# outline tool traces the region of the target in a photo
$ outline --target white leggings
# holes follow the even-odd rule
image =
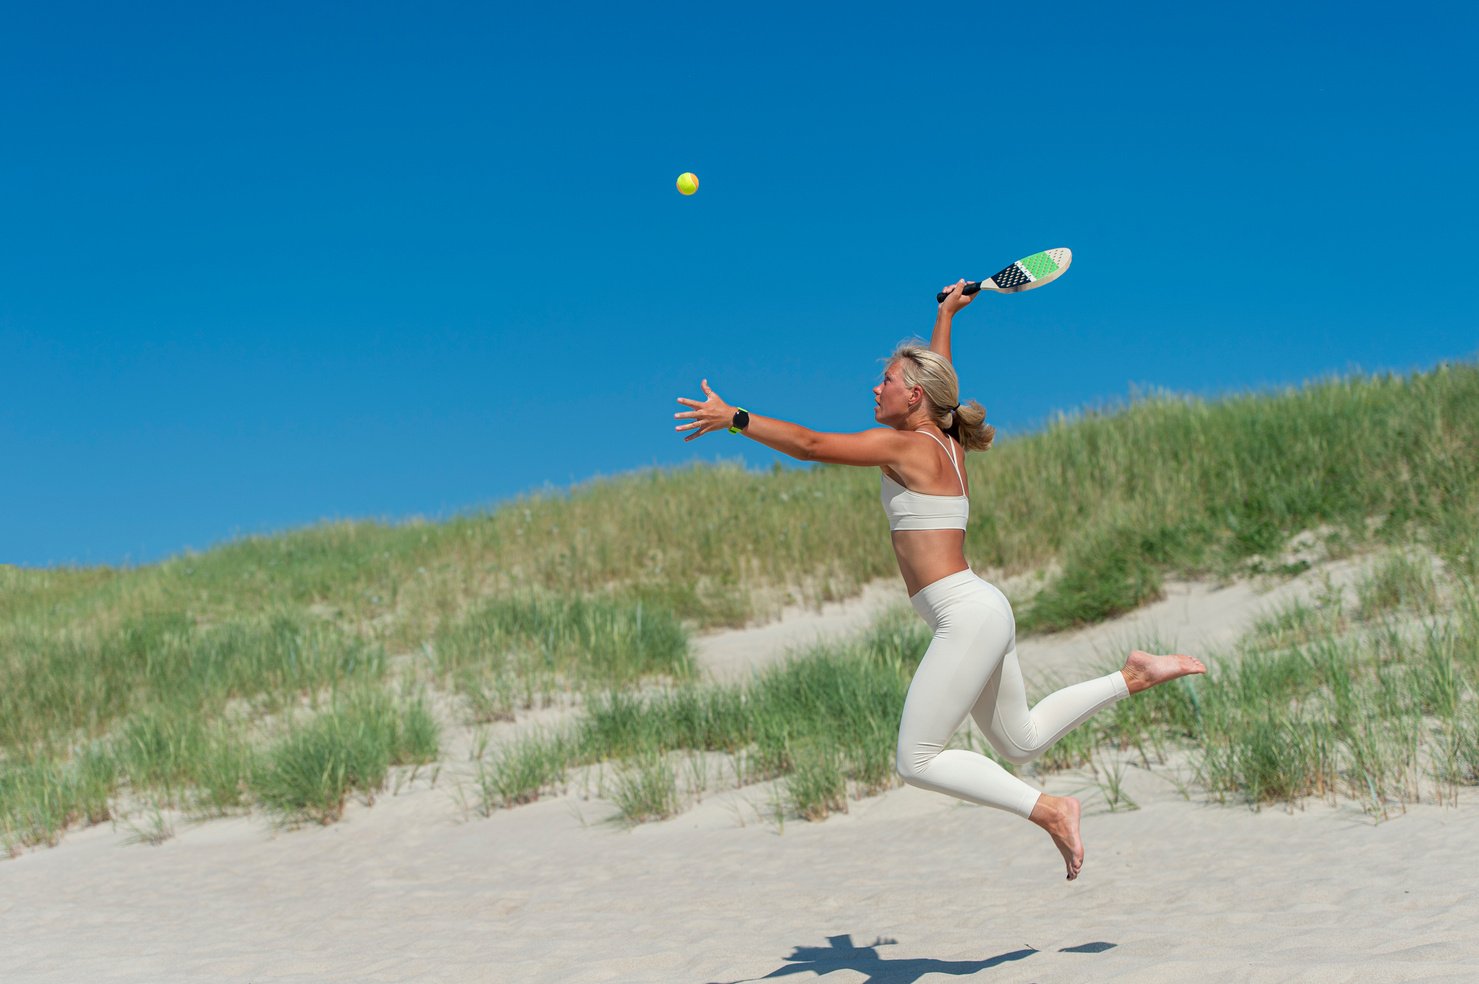
[[[910,685],[902,715],[897,748],[897,773],[910,784],[1029,817],[1040,793],[982,754],[945,747],[968,713],[1001,757],[1017,765],[1028,763],[1095,712],[1129,695],[1120,671],[1055,691],[1029,710],[1015,646],[1015,623],[1009,602],[996,587],[966,569],[927,585],[910,599],[918,614],[933,627],[934,636]]]

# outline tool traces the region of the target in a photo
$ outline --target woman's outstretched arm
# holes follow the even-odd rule
[[[885,427],[849,434],[815,431],[790,422],[749,413],[749,421],[743,433],[756,441],[799,460],[862,466],[898,466],[904,458],[921,450],[898,431]],[[704,401],[679,397],[678,402],[691,409],[674,413],[675,419],[691,421],[675,426],[678,432],[690,431],[684,439],[690,441],[709,433],[730,428],[737,408],[728,404],[703,380],[701,385],[706,396]]]
[[[951,328],[954,314],[971,303],[979,294],[963,295],[961,292],[965,283],[963,279],[945,288],[946,296],[939,304],[931,339],[930,349],[950,362],[951,358]]]

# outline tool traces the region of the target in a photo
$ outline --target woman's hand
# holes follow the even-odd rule
[[[727,429],[732,425],[735,409],[720,398],[710,387],[706,379],[700,382],[707,399],[702,402],[681,397],[677,398],[677,402],[693,409],[673,414],[675,419],[691,419],[690,423],[680,424],[675,427],[676,432],[693,431],[684,438],[686,442],[716,430]]]
[[[962,292],[966,281],[962,279],[941,289],[947,294],[939,304],[939,310],[941,314],[948,317],[953,315],[975,300],[978,294],[964,295]]]

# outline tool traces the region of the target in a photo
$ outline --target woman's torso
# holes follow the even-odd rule
[[[950,437],[940,438],[926,431],[920,431],[935,447],[935,468],[930,475],[911,475],[908,480],[887,467],[881,469],[884,475],[883,500],[892,525],[963,525],[968,511],[968,492],[963,469],[964,449]],[[907,591],[912,596],[925,586],[968,567],[964,557],[964,528],[892,528],[891,540]]]

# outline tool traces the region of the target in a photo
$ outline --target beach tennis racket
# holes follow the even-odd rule
[[[1017,261],[987,279],[977,282],[966,282],[961,293],[967,295],[986,290],[1007,293],[1021,292],[1045,285],[1062,275],[1068,268],[1072,260],[1071,250],[1067,248],[1055,248],[1033,254]],[[943,302],[947,292],[938,292],[936,302]]]

